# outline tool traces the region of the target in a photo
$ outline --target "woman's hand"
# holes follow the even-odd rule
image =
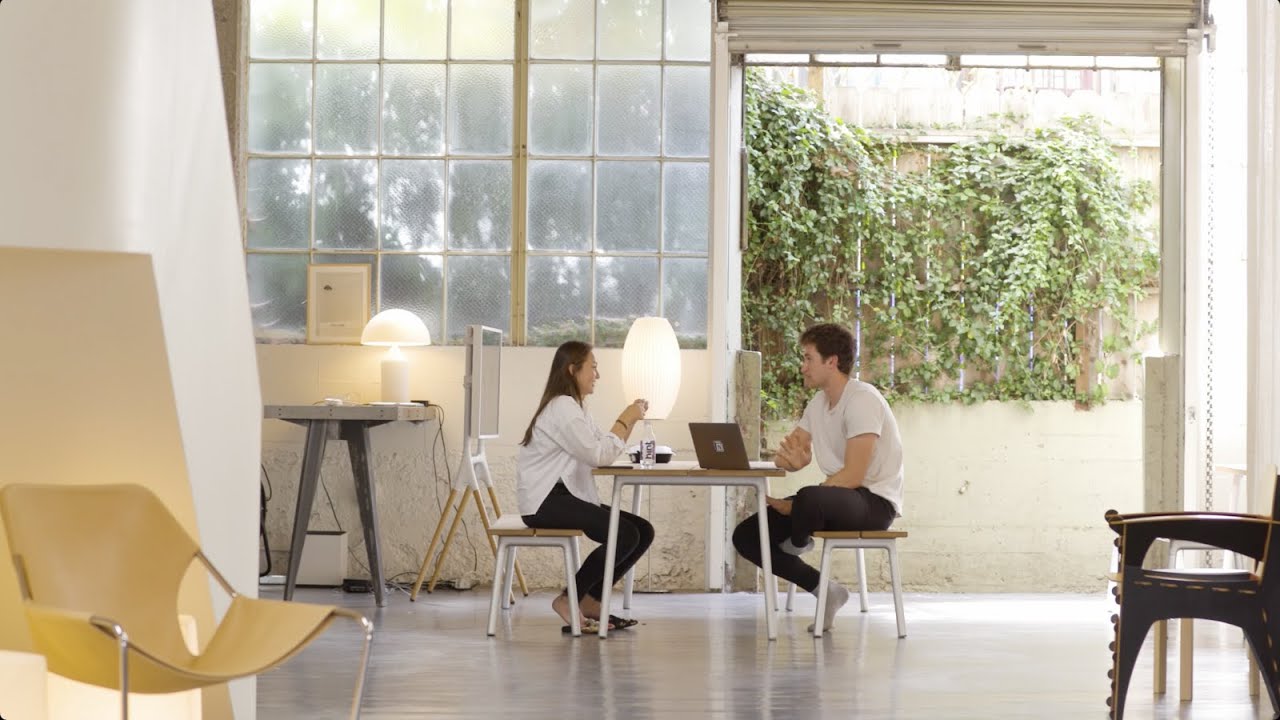
[[[642,399],[637,399],[623,410],[618,419],[621,422],[630,430],[639,420],[644,418],[648,408],[648,404],[646,400]]]

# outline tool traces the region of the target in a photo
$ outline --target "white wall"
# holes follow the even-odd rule
[[[457,471],[461,448],[464,350],[459,347],[433,346],[403,350],[411,364],[411,397],[441,405],[445,412],[444,436],[449,454],[436,454],[438,472],[433,472],[430,448],[436,429],[436,423],[383,425],[371,431],[385,576],[416,573],[449,490],[445,468]],[[309,404],[330,396],[346,396],[363,403],[379,399],[379,361],[385,350],[372,347],[345,346],[258,345],[258,356],[265,404]],[[644,514],[661,520],[662,528],[648,558],[638,566],[637,588],[705,589],[706,490],[661,487],[647,496]],[[541,397],[554,348],[503,348],[500,438],[487,443],[488,457],[503,510],[515,513],[514,464],[518,444]],[[276,562],[273,572],[284,573],[306,430],[279,420],[263,424],[263,459],[276,493],[269,505],[268,531]],[[681,457],[693,459],[686,423],[709,419],[709,354],[705,351],[683,351],[681,392],[669,419],[652,423],[660,444],[671,445]],[[367,577],[364,550],[345,442],[330,442],[321,477],[333,499],[352,551],[347,574]],[[492,572],[492,557],[473,506],[466,511],[466,536],[457,538],[440,577],[472,584],[487,582]],[[620,382],[621,350],[597,349],[600,380],[587,405],[598,424],[606,428],[626,404]],[[536,587],[560,587],[564,581],[560,556],[551,550],[521,552],[521,563],[527,578]],[[322,490],[311,513],[312,529],[334,529],[334,519]],[[600,483],[601,496],[607,501],[609,485]]]
[[[907,590],[953,592],[1094,592],[1103,589],[1115,538],[1103,519],[1106,510],[1137,511],[1142,509],[1141,402],[1113,401],[1091,411],[1077,411],[1070,402],[1035,402],[1024,408],[1012,403],[985,403],[974,405],[901,405],[894,408],[903,439],[905,458],[904,514],[893,526],[911,534],[898,545]],[[888,573],[880,553],[868,553],[872,586],[887,587]],[[813,466],[777,485],[775,493],[821,480]],[[855,577],[851,553],[836,562],[836,577],[850,579]],[[773,448],[791,424],[773,424],[768,439]],[[820,553],[815,551],[809,561],[816,563]]]
[[[211,4],[205,0],[121,0],[114,2],[10,2],[0,12],[0,88],[6,100],[0,118],[0,190],[1,246],[133,252],[152,257],[169,370],[202,547],[233,583],[245,593],[255,595],[256,483],[261,413],[240,236]],[[253,680],[239,682],[232,691],[236,717],[254,718]],[[206,718],[230,716],[226,693],[214,688],[206,692]],[[215,609],[226,606],[218,594]]]

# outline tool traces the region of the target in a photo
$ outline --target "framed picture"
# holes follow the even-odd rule
[[[370,266],[363,264],[308,264],[306,341],[311,344],[359,344],[363,330],[369,319],[370,289]]]

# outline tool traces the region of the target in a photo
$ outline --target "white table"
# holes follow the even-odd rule
[[[592,473],[597,476],[612,476],[614,480],[608,533],[601,603],[603,610],[598,634],[602,639],[607,637],[609,612],[612,590],[618,527],[623,486],[633,485],[632,512],[639,511],[640,485],[663,485],[700,487],[729,486],[754,487],[756,491],[763,575],[765,579],[764,594],[768,640],[775,640],[777,635],[777,619],[775,615],[777,584],[772,572],[770,539],[766,514],[766,499],[769,477],[785,477],[785,471],[764,464],[748,470],[710,470],[699,467],[696,462],[674,461],[643,470],[637,466],[613,466],[597,468]],[[627,586],[625,607],[629,607],[631,581],[629,577]]]

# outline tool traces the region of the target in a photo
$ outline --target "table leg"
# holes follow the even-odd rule
[[[634,564],[626,576],[624,586],[624,601],[623,608],[630,611],[636,568]],[[633,485],[632,505],[631,510],[632,514],[639,515],[641,500],[641,491],[643,486],[639,485]]]
[[[757,508],[761,547],[762,570],[764,574],[764,587],[767,634],[770,641],[776,640],[777,634],[777,620],[775,613],[777,586],[777,581],[773,574],[771,558],[771,547],[766,510],[766,503],[767,487],[764,480],[756,484]]]
[[[347,440],[369,566],[376,602],[379,607],[385,606],[383,569],[381,563],[375,494],[368,425],[358,421],[346,421],[342,423],[343,438]]]
[[[606,543],[606,552],[603,582],[601,596],[601,620],[599,624],[598,636],[603,639],[607,638],[608,622],[608,617],[611,612],[611,599],[616,551],[617,536],[620,512],[621,493],[623,482],[615,476],[613,492],[610,505],[610,517]]]
[[[307,432],[299,486],[293,522],[289,560],[284,591],[284,600],[289,601],[293,596],[306,537],[306,532],[322,465],[330,421],[320,420],[312,420],[307,422]]]

